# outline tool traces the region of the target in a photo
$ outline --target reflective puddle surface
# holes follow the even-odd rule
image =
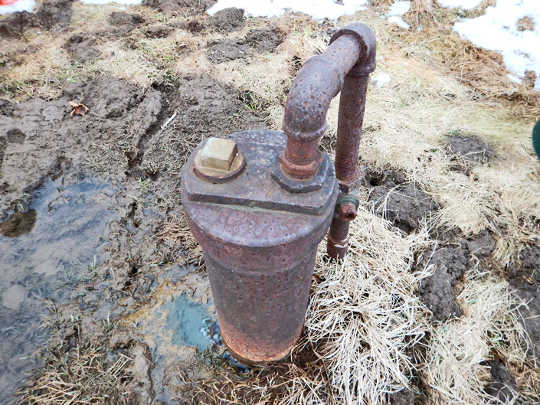
[[[75,285],[91,277],[92,266],[99,262],[108,224],[115,217],[113,191],[112,187],[105,183],[83,178],[68,185],[61,178],[54,181],[48,180],[33,193],[32,204],[27,212],[15,214],[0,224],[0,403],[6,403],[27,375],[40,364],[39,351],[47,346],[48,331],[41,326],[43,317],[52,303],[64,303],[73,298]]]

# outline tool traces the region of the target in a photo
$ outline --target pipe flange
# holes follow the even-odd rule
[[[360,44],[361,54],[358,61],[349,72],[348,75],[357,76],[367,76],[375,70],[376,66],[376,39],[374,34],[368,25],[361,23],[355,23],[342,28],[335,32],[330,41],[330,44],[343,35],[351,35],[355,37]]]
[[[333,167],[332,163],[327,155],[323,154],[322,162],[316,174],[311,178],[304,180],[297,180],[290,177],[284,173],[279,160],[277,160],[271,174],[272,179],[278,183],[282,188],[292,193],[304,193],[318,190],[324,185],[329,175],[332,175]]]

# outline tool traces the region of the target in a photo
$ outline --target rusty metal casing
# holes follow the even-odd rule
[[[356,207],[346,198],[358,176],[356,166],[368,75],[375,69],[375,39],[369,28],[362,24],[354,24],[337,31],[326,53],[310,59],[299,73],[290,91],[285,110],[284,132],[268,131],[246,131],[228,135],[235,145],[226,145],[228,155],[215,158],[215,152],[201,152],[209,146],[207,140],[196,149],[186,164],[182,175],[183,203],[193,234],[203,248],[223,339],[234,356],[246,363],[277,361],[286,356],[301,334],[309,297],[309,291],[318,245],[334,221],[328,240],[328,253],[334,257],[342,257],[347,250],[340,245],[348,240],[348,223],[356,214]],[[336,169],[337,176],[330,158],[319,150],[318,145],[326,127],[326,114],[331,100],[343,87],[339,123]],[[201,167],[201,162],[216,162],[216,168]],[[237,156],[231,155],[232,151],[239,151]],[[338,196],[342,202],[336,207]]]

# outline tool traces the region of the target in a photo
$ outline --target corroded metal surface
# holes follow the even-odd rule
[[[284,133],[272,131],[247,131],[230,135],[245,158],[246,168],[236,177],[216,185],[194,174],[196,150],[185,166],[182,178],[184,207],[193,233],[203,248],[223,338],[233,355],[243,362],[265,362],[278,360],[286,356],[298,338],[302,330],[317,247],[333,221],[333,225],[328,237],[328,254],[334,257],[343,257],[347,251],[349,221],[355,218],[358,202],[350,192],[357,178],[357,162],[368,75],[375,69],[375,39],[368,27],[362,24],[354,24],[337,31],[326,53],[310,58],[293,83],[287,101],[283,126]],[[326,114],[331,100],[343,88],[340,110],[336,168],[339,172],[337,178],[329,157],[319,151],[319,141],[326,128]]]
[[[250,131],[230,135],[246,158],[246,169],[239,177],[225,184],[206,183],[192,172],[192,157],[185,166],[183,177],[183,202],[192,232],[203,248],[223,338],[233,355],[243,362],[265,362],[278,360],[286,356],[300,335],[308,302],[309,290],[317,246],[327,232],[333,213],[338,190],[332,166],[327,180],[319,190],[303,193],[290,193],[277,184],[271,177],[271,167],[276,164],[278,154],[285,148],[285,135],[274,131]],[[319,206],[315,215],[312,209]]]

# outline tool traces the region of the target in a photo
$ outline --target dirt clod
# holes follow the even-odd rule
[[[162,12],[170,14],[177,14],[182,13],[182,11],[192,15],[197,14],[201,14],[210,7],[217,2],[214,0],[144,0],[143,4],[150,7],[155,8]]]
[[[257,29],[251,30],[247,33],[245,38],[244,43],[250,46],[250,47],[258,52],[272,52],[283,42],[285,35],[282,31],[274,28],[270,29],[266,28],[264,29]]]
[[[453,134],[448,136],[446,148],[450,155],[460,158],[471,163],[487,163],[495,157],[495,152],[493,148],[482,140],[474,135]]]
[[[431,266],[434,270],[433,275],[423,280],[420,284],[419,292],[423,301],[431,311],[435,320],[444,321],[454,317],[458,317],[462,315],[462,311],[456,299],[455,286],[462,277],[467,267],[468,261],[464,251],[461,247],[446,247],[431,251],[425,252],[418,266],[430,268]]]
[[[249,57],[257,53],[266,52],[273,52],[279,44],[283,43],[284,35],[281,31],[274,29],[255,29],[248,32],[244,38],[235,40],[226,39],[210,41],[207,45],[207,56],[210,62],[217,64],[232,60]]]
[[[467,240],[467,244],[470,254],[480,258],[489,257],[494,250],[497,243],[490,232],[485,230],[477,235]]]
[[[162,25],[157,25],[159,26],[152,26],[147,28],[145,32],[145,36],[148,38],[164,38],[168,36],[172,30],[172,29],[166,26]]]
[[[404,390],[397,393],[393,394],[389,397],[389,403],[392,405],[409,405],[414,404],[416,396],[415,396],[414,392],[408,390]]]
[[[217,12],[212,18],[211,23],[214,28],[218,31],[223,32],[230,32],[235,31],[241,29],[245,25],[244,10],[236,8],[227,8]]]
[[[120,26],[128,26],[133,27],[144,23],[144,18],[138,14],[134,14],[121,11],[117,12],[112,12],[108,20],[111,25]]]
[[[219,64],[225,62],[233,60],[247,57],[249,54],[249,49],[247,46],[240,43],[234,40],[225,39],[223,40],[212,41],[208,43],[207,52],[207,56],[210,61],[215,64]]]
[[[6,135],[7,137],[7,141],[10,143],[15,143],[20,145],[24,144],[26,137],[26,136],[21,130],[17,128],[13,128],[13,129],[8,130]]]
[[[73,34],[68,40],[65,44],[64,47],[71,55],[74,59],[80,62],[84,62],[91,61],[99,57],[102,53],[94,46],[98,43],[94,36],[86,34]]]
[[[517,403],[513,401],[517,392],[517,387],[515,379],[502,361],[498,360],[493,360],[488,363],[490,370],[492,381],[487,385],[485,389],[488,394],[496,398],[501,403]]]
[[[72,16],[72,8],[73,0],[47,0],[42,3],[36,14],[37,21],[40,26],[49,30],[53,29],[57,29],[60,27],[64,27],[70,24]]]
[[[415,183],[407,182],[405,176],[398,172],[392,171],[384,174],[372,173],[368,174],[367,185],[371,188],[369,197],[369,201],[372,202],[375,213],[388,219],[396,226],[404,232],[410,233],[419,228],[424,221],[430,218],[439,207],[437,203],[427,194],[419,188]]]
[[[21,35],[27,29],[34,27],[40,27],[49,30],[59,30],[64,28],[70,24],[72,16],[72,0],[45,0],[35,13],[23,12],[18,12],[8,16],[0,21],[0,37],[16,37]]]

